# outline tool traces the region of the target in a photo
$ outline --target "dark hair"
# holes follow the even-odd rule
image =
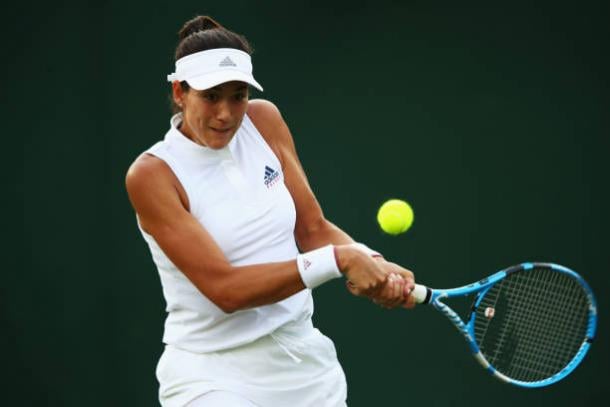
[[[196,16],[184,24],[178,33],[179,41],[175,51],[175,59],[176,61],[185,56],[210,49],[221,48],[234,48],[245,52],[251,55],[253,51],[246,38],[241,35],[227,29],[212,18],[208,16]],[[181,81],[181,87],[185,92],[189,90],[189,84],[185,81]],[[172,101],[174,114],[182,110]]]

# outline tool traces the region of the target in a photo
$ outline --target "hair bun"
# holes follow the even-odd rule
[[[185,23],[178,33],[180,41],[187,37],[193,34],[198,32],[203,31],[214,29],[223,28],[217,21],[208,16],[197,16],[190,20]]]

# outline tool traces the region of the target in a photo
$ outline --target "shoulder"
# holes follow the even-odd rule
[[[152,155],[144,153],[137,157],[130,166],[126,174],[126,179],[125,179],[128,190],[142,186],[147,183],[154,182],[155,179],[164,178],[170,170],[166,163],[162,160]]]
[[[271,102],[267,100],[261,99],[254,99],[249,101],[248,109],[247,111],[248,115],[255,124],[255,125],[262,124],[267,121],[283,121],[280,111],[276,105]]]
[[[125,178],[125,184],[130,199],[135,207],[138,203],[147,201],[153,196],[163,193],[180,191],[179,182],[171,169],[162,159],[146,153],[143,153],[132,163],[127,172]],[[180,193],[178,195],[182,198]]]
[[[285,154],[286,148],[292,150],[293,146],[293,142],[291,134],[286,123],[283,118],[281,113],[277,106],[271,102],[263,99],[254,99],[249,102],[247,114],[254,125],[262,136],[282,162],[282,156]]]
[[[144,153],[133,162],[126,174],[125,183],[129,199],[137,215],[141,228],[148,233],[156,237],[155,229],[158,233],[160,227],[184,210],[189,211],[189,203],[185,192],[178,180],[168,165],[160,158]]]

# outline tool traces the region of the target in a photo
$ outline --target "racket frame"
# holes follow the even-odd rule
[[[463,336],[467,342],[473,356],[488,372],[501,381],[514,385],[527,388],[536,388],[550,385],[562,379],[572,372],[580,363],[587,353],[595,335],[597,322],[597,307],[594,295],[589,285],[580,275],[568,268],[557,264],[536,262],[526,262],[507,268],[474,283],[452,289],[433,289],[426,286],[426,297],[421,299],[421,303],[431,305],[448,318]],[[514,272],[526,272],[535,268],[549,268],[568,275],[575,279],[583,288],[587,296],[589,304],[588,323],[585,339],[573,358],[563,369],[546,379],[535,381],[523,381],[510,378],[498,371],[487,361],[476,342],[474,332],[474,325],[477,308],[487,292],[491,287]],[[467,322],[465,323],[457,313],[442,301],[449,298],[461,297],[477,293]]]

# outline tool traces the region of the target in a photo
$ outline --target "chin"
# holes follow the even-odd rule
[[[219,150],[225,147],[228,143],[223,144],[217,143],[213,143],[215,144],[209,144],[207,147],[213,150]]]
[[[207,144],[207,147],[211,149],[218,150],[223,148],[227,146],[230,142],[232,138],[232,137],[226,140],[216,140],[212,141]]]

